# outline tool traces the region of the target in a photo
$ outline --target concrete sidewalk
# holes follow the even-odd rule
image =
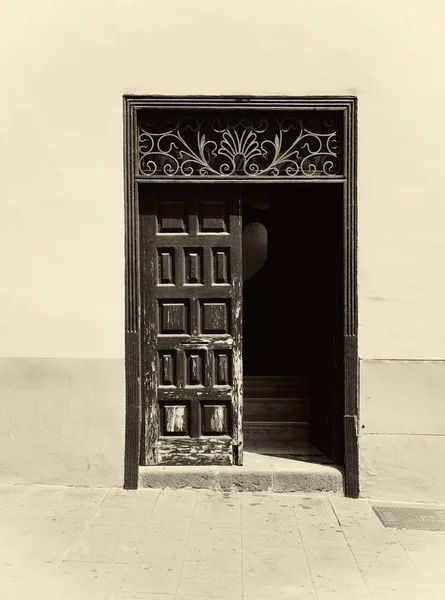
[[[5,600],[242,600],[344,600],[385,599],[402,600],[445,599],[445,532],[435,532],[387,529],[379,521],[368,502],[327,495],[309,496],[285,494],[139,490],[135,493],[118,490],[31,486],[0,486],[0,599]]]

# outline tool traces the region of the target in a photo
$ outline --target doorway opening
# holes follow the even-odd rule
[[[243,293],[244,451],[322,463],[343,463],[343,398],[341,366],[341,338],[343,323],[342,292],[343,287],[342,236],[342,214],[343,192],[341,186],[302,183],[298,185],[244,186],[242,198],[243,240]]]
[[[137,489],[141,465],[155,464],[161,427],[166,434],[161,451],[180,433],[200,443],[206,460],[213,461],[213,448],[230,442],[233,464],[242,464],[244,428],[245,440],[259,435],[261,422],[275,423],[277,431],[293,428],[319,451],[344,468],[345,495],[359,497],[358,462],[357,225],[357,98],[347,96],[283,97],[225,96],[143,96],[124,96],[125,178],[125,313],[126,415],[124,488]],[[158,198],[158,213],[141,216],[144,192],[159,186],[167,193],[173,183],[171,198]],[[249,231],[240,232],[241,211],[224,208],[231,185],[242,187],[245,224]],[[244,287],[244,350],[241,338],[241,275],[239,258],[250,253],[251,260]],[[199,184],[193,210],[188,214],[185,194],[190,184]],[[254,378],[268,377],[261,387],[264,396],[267,382],[272,394],[263,403]],[[244,416],[242,420],[241,378],[243,359],[245,377]],[[200,385],[216,394],[212,402],[206,400]],[[208,432],[218,434],[210,447],[206,447]],[[154,358],[146,370],[144,360],[148,351]],[[228,441],[221,434],[227,431],[239,433]],[[257,207],[261,194],[269,208]],[[196,453],[182,452],[190,463]],[[264,224],[253,211],[263,211]],[[212,239],[227,236],[214,246]],[[209,374],[202,380],[203,365]],[[267,419],[260,414],[267,405]],[[196,394],[190,399],[190,384]],[[228,225],[229,214],[236,226]]]

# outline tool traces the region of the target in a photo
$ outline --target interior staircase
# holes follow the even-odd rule
[[[244,437],[244,448],[246,452],[286,457],[294,457],[300,460],[315,461],[327,464],[332,462],[309,442],[309,416],[310,406],[308,378],[303,376],[245,376],[243,381],[244,389],[243,403],[244,407],[243,425]]]
[[[244,406],[243,427],[245,440],[259,441],[270,440],[285,440],[291,442],[309,440],[309,409],[308,386],[307,378],[303,377],[275,376],[245,376],[243,381],[244,393]]]

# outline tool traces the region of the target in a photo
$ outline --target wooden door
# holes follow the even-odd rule
[[[140,192],[140,213],[143,401],[142,464],[155,465],[219,465],[242,464],[242,362],[241,331],[242,323],[241,224],[240,190],[230,185],[212,185],[162,184],[143,186]]]

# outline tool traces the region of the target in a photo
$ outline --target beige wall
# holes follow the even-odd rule
[[[0,302],[0,356],[7,358],[77,358],[94,360],[123,359],[123,239],[122,94],[209,94],[358,95],[359,101],[359,280],[360,353],[365,371],[370,360],[444,359],[445,257],[443,171],[445,160],[443,107],[445,103],[445,44],[442,3],[438,0],[377,0],[371,3],[341,0],[259,2],[255,0],[172,0],[165,2],[134,0],[42,0],[18,0],[3,5],[0,36],[1,110],[0,249],[3,290]],[[387,415],[374,409],[404,391],[404,380],[390,363],[384,368],[392,386],[376,390],[371,376],[362,377],[362,414],[373,414],[374,434],[363,434],[362,465],[367,461],[370,439],[388,439]],[[422,382],[427,375],[419,374],[419,395],[410,399],[412,411],[444,411],[442,402]],[[372,476],[362,469],[363,487],[372,495],[389,494],[386,463],[380,462]],[[111,399],[123,432],[123,380],[121,376]],[[421,434],[424,443],[445,433],[433,420],[411,434]],[[3,387],[2,400],[15,415],[11,393]],[[403,452],[403,441],[391,437],[394,453]],[[106,375],[102,386],[97,383],[97,397],[108,392]],[[121,451],[122,435],[113,442]]]
[[[443,502],[445,498],[445,464],[443,458],[445,454],[445,361],[361,360],[360,429],[360,473],[361,495],[381,499]]]
[[[14,483],[32,483],[86,486],[121,486],[123,473],[124,405],[122,401],[123,377],[123,359],[14,358],[8,359],[0,358],[0,482]]]

